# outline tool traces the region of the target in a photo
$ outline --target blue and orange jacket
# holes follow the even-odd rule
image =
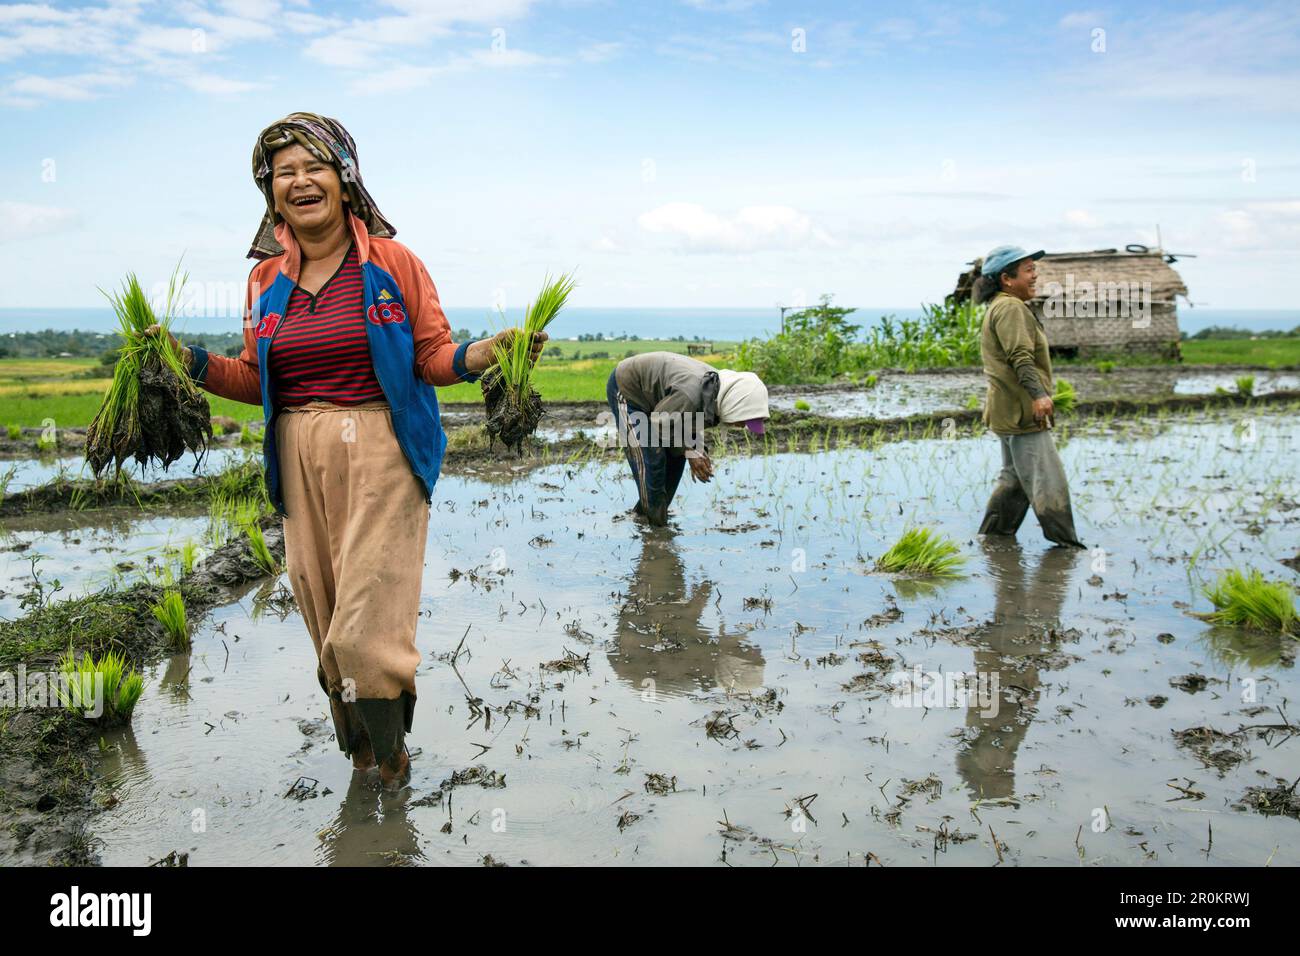
[[[445,386],[479,378],[465,367],[467,344],[455,345],[434,285],[421,261],[397,240],[369,236],[364,222],[349,212],[350,225],[362,267],[367,336],[375,374],[386,397],[396,438],[414,474],[424,485],[426,500],[430,501],[447,445],[434,386]],[[279,514],[286,515],[280,482],[276,445],[274,379],[267,373],[269,349],[301,270],[301,250],[287,224],[278,224],[275,234],[286,252],[262,261],[250,273],[246,295],[243,352],[235,359],[192,346],[191,374],[195,382],[215,395],[263,407],[265,425],[263,443],[265,478],[270,499]]]

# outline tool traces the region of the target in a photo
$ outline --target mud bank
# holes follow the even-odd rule
[[[93,814],[111,803],[111,797],[97,790],[99,750],[104,734],[96,725],[60,710],[0,710],[0,815],[6,822],[0,833],[0,857],[6,864],[83,865],[98,862],[97,844],[86,828]],[[123,653],[137,669],[143,669],[171,653],[161,627],[149,609],[163,594],[160,586],[143,582],[124,590],[111,590],[46,605],[17,620],[0,621],[0,668],[16,677],[20,667],[30,674],[55,671],[58,657],[70,647],[96,654],[112,649]],[[238,600],[267,577],[242,538],[223,545],[178,582],[191,625],[214,608]],[[283,562],[283,539],[278,521],[270,518],[263,524],[266,544],[277,561]]]

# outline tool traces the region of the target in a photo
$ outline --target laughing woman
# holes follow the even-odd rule
[[[264,407],[264,473],[270,499],[284,520],[287,569],[297,604],[318,653],[318,679],[329,697],[340,747],[362,772],[377,767],[384,787],[400,787],[410,778],[409,754],[403,741],[412,724],[419,656],[415,640],[430,502],[446,445],[434,387],[475,380],[492,362],[493,338],[455,345],[432,281],[421,261],[400,242],[361,181],[354,141],[338,122],[315,114],[293,113],[261,132],[253,150],[253,175],[268,207],[248,257],[260,260],[248,278],[243,352],[235,359],[191,347],[183,355],[195,382],[216,395]],[[540,332],[531,345],[535,360],[547,335]],[[494,340],[508,346],[512,329]]]

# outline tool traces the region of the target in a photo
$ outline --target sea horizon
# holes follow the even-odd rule
[[[663,308],[614,307],[573,307],[562,312],[550,329],[553,339],[568,339],[599,334],[607,338],[634,335],[641,339],[699,338],[705,340],[737,341],[779,332],[781,315],[776,307],[760,308],[677,307]],[[6,308],[0,308],[0,334],[51,330],[97,333],[113,332],[118,324],[110,307],[62,308]],[[1288,331],[1300,325],[1300,309],[1224,309],[1184,307],[1178,311],[1179,328],[1190,335],[1210,326],[1228,326],[1251,332]],[[443,306],[453,330],[468,329],[473,334],[522,322],[523,309],[506,309],[505,320],[491,307]],[[178,316],[175,329],[191,335],[238,331],[239,317],[231,315],[218,316]],[[847,320],[868,329],[878,324],[882,318],[915,319],[923,313],[919,307],[860,306]]]

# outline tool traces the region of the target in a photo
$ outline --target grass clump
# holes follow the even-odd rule
[[[794,404],[795,409],[801,411],[811,411],[811,404],[807,401],[803,399],[797,399]]]
[[[1243,571],[1230,569],[1219,576],[1215,582],[1204,587],[1203,592],[1215,607],[1214,611],[1201,616],[1206,620],[1218,624],[1246,627],[1250,629],[1295,635],[1297,618],[1292,587],[1284,582],[1266,580],[1258,570]]]
[[[105,725],[125,724],[130,721],[133,710],[143,691],[143,679],[119,652],[110,650],[98,657],[86,652],[78,659],[70,647],[58,663],[62,684],[58,691],[60,701],[67,711]]]
[[[1117,365],[1114,360],[1104,360],[1098,362],[1096,366],[1098,371],[1103,374],[1112,374]]]
[[[542,413],[541,398],[532,385],[533,365],[531,358],[531,347],[535,334],[544,330],[560,312],[576,285],[573,275],[563,274],[554,280],[549,275],[536,299],[527,307],[523,328],[517,328],[508,347],[494,343],[494,364],[480,381],[487,412],[487,430],[490,442],[499,439],[506,447],[518,450],[524,440],[535,431]]]
[[[255,519],[244,524],[245,534],[248,540],[251,553],[258,566],[268,574],[278,574],[279,567],[266,542],[261,526]]]
[[[1244,375],[1236,378],[1235,383],[1238,394],[1245,397],[1250,397],[1254,395],[1255,377],[1252,375]]]
[[[162,318],[157,317],[135,274],[128,275],[120,294],[105,293],[116,313],[123,342],[111,383],[100,408],[87,430],[86,457],[97,478],[111,463],[119,473],[124,460],[133,456],[140,465],[157,460],[165,468],[189,450],[204,453],[212,436],[208,401],[186,372],[180,352],[172,346],[169,331],[172,313],[185,281],[178,268],[171,277]],[[156,323],[161,327],[157,335],[147,335],[145,330]]]
[[[953,576],[960,570],[965,560],[955,543],[929,528],[915,527],[906,530],[897,542],[876,561],[876,569],[887,572],[937,576]]]
[[[177,588],[168,588],[161,599],[150,607],[150,611],[162,625],[167,636],[169,644],[176,649],[182,649],[190,645],[190,635],[183,596]]]

